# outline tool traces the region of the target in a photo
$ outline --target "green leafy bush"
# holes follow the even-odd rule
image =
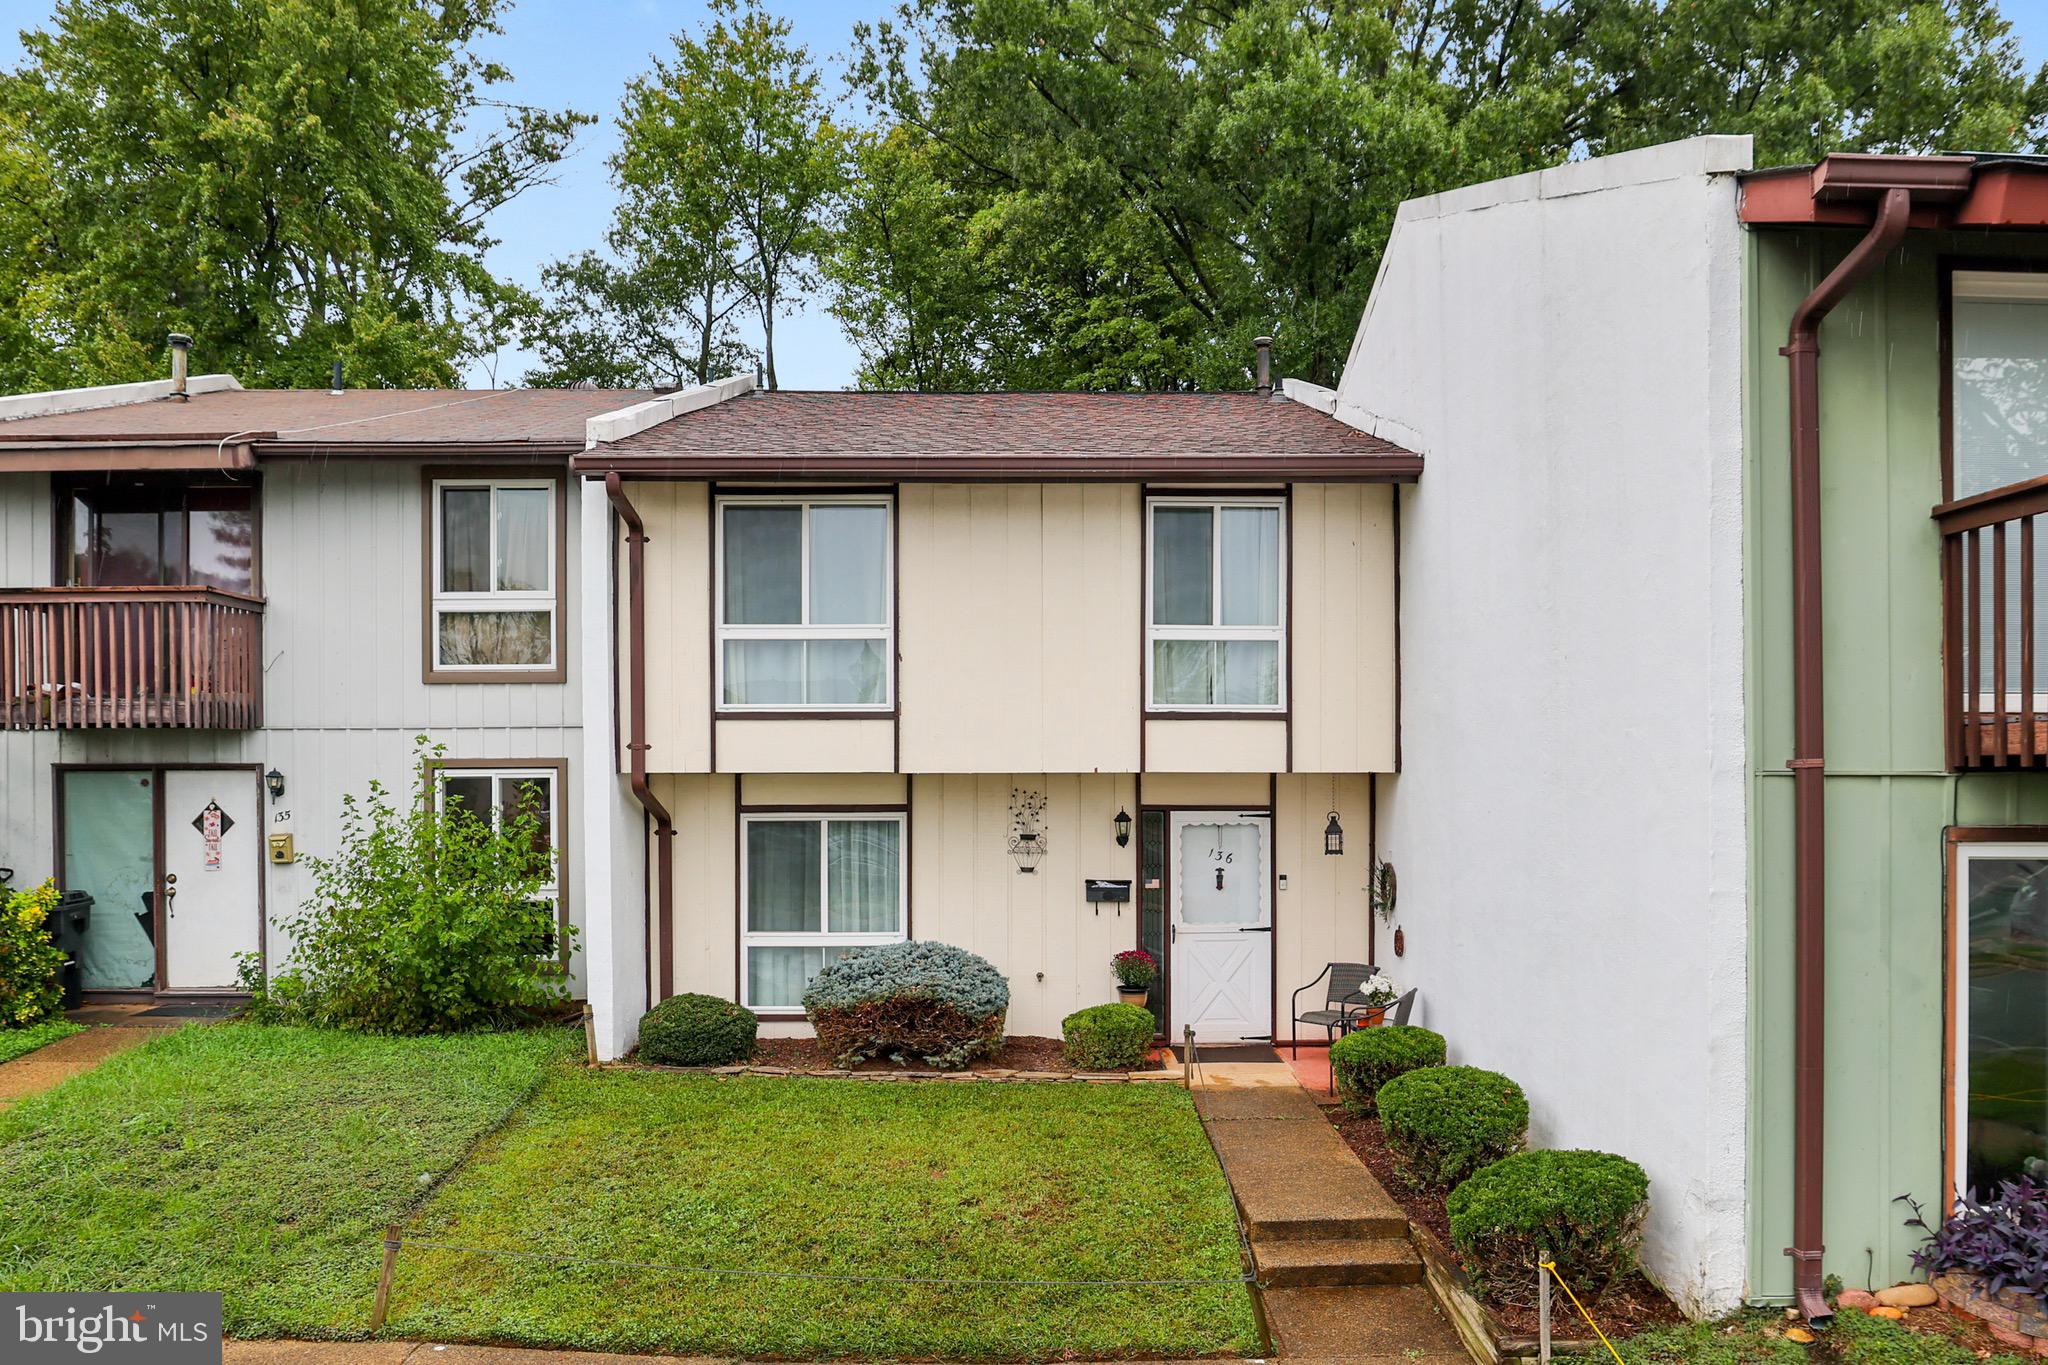
[[[1442,1188],[1453,1186],[1477,1169],[1519,1150],[1525,1138],[1529,1109],[1521,1089],[1505,1075],[1466,1066],[1432,1066],[1410,1071],[1385,1083],[1377,1093],[1377,1104],[1387,1142],[1403,1159],[1411,1173],[1425,1183]]]
[[[421,737],[416,744],[418,791],[403,808],[394,805],[382,784],[371,781],[367,801],[344,795],[341,848],[332,858],[309,856],[315,890],[297,913],[278,921],[291,941],[291,965],[267,983],[255,972],[252,1018],[396,1034],[445,1032],[522,1023],[567,1001],[567,977],[561,966],[570,944],[556,942],[556,909],[541,898],[541,888],[552,878],[548,831],[528,802],[506,808],[495,818],[434,799],[430,764],[444,752]]]
[[[660,1002],[644,1015],[639,1026],[639,1054],[643,1061],[675,1066],[727,1066],[750,1058],[755,1050],[759,1021],[753,1012],[730,1001],[703,994],[681,994]]]
[[[1153,1014],[1143,1007],[1118,1002],[1085,1008],[1066,1017],[1062,1023],[1066,1060],[1079,1071],[1130,1070],[1145,1063],[1156,1026]]]
[[[1418,1068],[1443,1065],[1447,1056],[1444,1037],[1420,1026],[1388,1026],[1360,1028],[1335,1041],[1330,1048],[1330,1062],[1338,1094],[1350,1112],[1368,1115],[1376,1113],[1376,1095],[1382,1085],[1396,1077]]]
[[[1577,1294],[1590,1302],[1635,1268],[1647,1206],[1649,1180],[1639,1165],[1617,1155],[1583,1150],[1538,1150],[1511,1155],[1474,1173],[1448,1195],[1447,1210],[1452,1243],[1478,1289],[1497,1302],[1535,1306],[1535,1267],[1545,1252]]]
[[[56,947],[45,921],[58,902],[61,896],[53,880],[46,880],[37,887],[10,893],[0,916],[0,1027],[25,1027],[57,1014],[63,1004],[59,972],[67,956]]]
[[[966,950],[936,942],[905,942],[856,949],[823,967],[806,988],[801,1001],[823,1047],[843,1067],[875,1056],[904,1061],[915,1056],[936,1069],[963,1068],[975,1057],[992,1051],[1001,1043],[1009,1000],[1008,982],[988,961]]]

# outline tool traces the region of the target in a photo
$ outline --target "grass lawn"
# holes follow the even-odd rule
[[[175,1030],[0,1114],[0,1287],[9,1290],[224,1290],[228,1331],[245,1335],[330,1335],[363,1331],[380,1257],[381,1230],[421,1198],[424,1180],[445,1172],[560,1060],[575,1055],[582,1040],[570,1030],[407,1040],[226,1024]]]
[[[1748,1311],[1718,1322],[1695,1323],[1644,1333],[1616,1343],[1629,1365],[2026,1365],[2029,1358],[2005,1354],[1979,1355],[1982,1349],[1959,1339],[1965,1320],[1932,1308],[1911,1312],[1905,1325],[1847,1310],[1838,1313],[1831,1327],[1816,1334],[1816,1341],[1805,1345],[1785,1338],[1784,1330],[1795,1325],[1778,1312]],[[1559,1357],[1560,1365],[1612,1365],[1604,1351],[1597,1356]]]
[[[0,1063],[29,1053],[43,1046],[84,1030],[84,1026],[60,1017],[24,1027],[0,1030]]]
[[[674,1265],[839,1274],[998,1279],[1233,1279],[1242,1274],[1235,1220],[1227,1186],[1185,1093],[1164,1085],[889,1083],[563,1070],[410,1223],[409,1234],[433,1241]],[[1132,1288],[901,1285],[714,1276],[413,1248],[401,1254],[388,1331],[391,1336],[750,1355],[997,1358],[1255,1353],[1258,1345],[1248,1292],[1241,1284]]]

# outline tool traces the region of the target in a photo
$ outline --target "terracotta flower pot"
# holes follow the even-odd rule
[[[1980,1276],[1963,1272],[1944,1272],[1933,1277],[1932,1286],[1943,1302],[1956,1311],[1983,1320],[1998,1340],[2012,1347],[2048,1357],[2048,1304],[2039,1296],[2011,1286],[1993,1293],[1985,1292]]]
[[[1149,993],[1149,987],[1129,987],[1120,985],[1117,990],[1118,999],[1122,1003],[1143,1007],[1147,1004]]]

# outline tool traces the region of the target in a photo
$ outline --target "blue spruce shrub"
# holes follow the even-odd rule
[[[826,966],[809,982],[801,1001],[823,1047],[841,1067],[879,1056],[905,1062],[914,1057],[937,1069],[965,1068],[975,1057],[992,1052],[1002,1041],[1010,992],[1006,980],[988,961],[966,950],[936,942],[909,942],[856,949]]]

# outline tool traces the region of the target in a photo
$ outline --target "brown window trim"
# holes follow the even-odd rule
[[[487,466],[423,466],[421,470],[422,544],[422,592],[420,606],[422,622],[422,682],[428,685],[489,683],[504,684],[558,684],[567,682],[566,584],[569,570],[568,539],[568,473],[560,466]],[[556,543],[553,622],[555,663],[551,668],[478,670],[438,667],[434,626],[434,542],[436,510],[435,481],[448,479],[474,481],[549,479],[554,483],[554,508]]]
[[[484,771],[510,769],[549,769],[554,773],[554,805],[557,830],[551,831],[556,859],[556,880],[558,968],[566,977],[571,967],[570,929],[570,832],[572,828],[568,782],[568,761],[564,758],[430,758],[425,766],[431,783],[444,771]]]
[[[1294,546],[1296,533],[1292,484],[1277,487],[1213,489],[1146,484],[1139,487],[1141,565],[1139,586],[1138,635],[1140,706],[1139,770],[1146,769],[1146,722],[1153,720],[1276,721],[1284,725],[1287,772],[1293,772],[1293,710],[1295,698],[1294,619]],[[1153,703],[1151,690],[1150,607],[1152,550],[1152,510],[1154,499],[1172,500],[1180,497],[1222,504],[1234,498],[1279,499],[1283,509],[1283,571],[1284,597],[1282,654],[1284,704],[1277,708],[1246,710],[1191,709]]]

